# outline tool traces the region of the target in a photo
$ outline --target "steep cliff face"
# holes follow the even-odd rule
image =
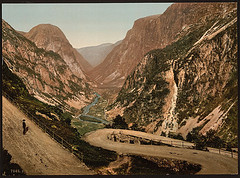
[[[178,98],[176,106],[176,113],[178,113],[179,132],[185,136],[187,132],[192,130],[195,126],[203,134],[211,129],[218,130],[220,134],[228,140],[237,139],[237,104],[238,96],[237,89],[238,85],[237,82],[238,78],[237,69],[237,24],[236,11],[227,14],[224,19],[219,19],[214,24],[201,38],[186,55],[185,60],[180,60],[175,63],[175,76],[179,90],[178,94]]]
[[[63,32],[57,27],[53,25],[47,24],[41,24],[32,28],[29,32],[24,34],[24,36],[35,43],[38,48],[42,48],[49,51],[51,50],[54,52],[58,53],[67,64],[75,75],[81,78],[85,79],[86,77],[84,73],[92,69],[92,66],[78,53],[76,49],[74,49],[67,39]]]
[[[127,78],[114,103],[108,107],[108,119],[114,118],[117,114],[121,114],[127,121],[131,125],[136,122],[139,128],[143,128],[147,132],[157,134],[173,132],[180,133],[184,136],[194,128],[199,130],[199,132],[205,134],[209,129],[217,130],[219,135],[225,139],[237,142],[237,79],[237,13],[236,4],[226,3],[221,6],[224,13],[199,17],[195,24],[188,25],[180,31],[178,40],[164,48],[151,51],[143,58],[137,66]]]
[[[134,23],[133,28],[129,30],[126,36],[120,45],[114,48],[104,61],[104,62],[95,68],[90,73],[91,78],[95,80],[99,83],[98,87],[110,87],[108,88],[116,87],[121,88],[127,76],[132,72],[133,68],[137,65],[147,52],[151,50],[156,49],[163,48],[187,34],[192,27],[193,24],[197,23],[201,24],[206,22],[212,16],[216,17],[222,13],[222,11],[227,11],[233,7],[235,3],[176,3],[171,6],[161,15],[156,15],[139,19]],[[109,70],[104,70],[107,68]]]
[[[2,53],[3,59],[6,64],[11,71],[21,78],[30,93],[40,100],[52,105],[60,105],[66,107],[66,109],[74,111],[81,108],[87,104],[93,97],[93,93],[86,82],[81,78],[77,77],[70,69],[64,60],[58,54],[51,51],[46,51],[42,48],[38,48],[34,43],[15,31],[12,27],[3,20],[2,21]]]

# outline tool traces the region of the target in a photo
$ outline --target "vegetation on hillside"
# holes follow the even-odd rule
[[[223,140],[227,142],[232,142],[232,144],[237,145],[237,106],[236,108],[238,97],[237,91],[238,89],[237,80],[238,82],[237,69],[237,33],[236,23],[216,36],[210,41],[206,42],[204,46],[214,46],[214,48],[207,59],[203,59],[200,57],[201,53],[200,49],[196,49],[191,52],[188,57],[183,60],[187,61],[190,56],[192,56],[191,60],[187,62],[181,62],[177,69],[180,69],[187,65],[189,69],[188,73],[185,73],[185,81],[182,88],[179,90],[178,95],[176,111],[178,114],[178,121],[181,126],[183,120],[192,117],[200,116],[199,121],[203,119],[219,106],[222,111],[226,112],[235,101],[235,103],[227,115],[223,120],[223,123],[216,134]],[[199,76],[197,74],[200,70],[196,63],[199,63],[199,66],[204,63],[209,62],[207,70],[202,76],[198,78],[197,82],[193,81]],[[221,71],[224,67],[226,71],[230,68],[229,76],[223,71]],[[226,35],[229,40],[225,42]],[[224,42],[229,46],[223,46]],[[179,70],[176,70],[176,74],[178,74]],[[205,122],[202,127],[207,123]],[[226,80],[226,86],[224,83]],[[226,50],[226,52],[222,51]]]
[[[28,91],[23,83],[19,77],[11,72],[8,68],[4,61],[3,60],[2,73],[3,73],[2,78],[2,91],[11,97],[18,105],[21,109],[28,112],[35,119],[39,120],[44,123],[48,126],[50,127],[54,125],[56,126],[54,130],[57,133],[61,136],[65,136],[71,140],[72,134],[70,134],[74,129],[69,126],[69,122],[72,118],[71,114],[66,112],[65,112],[57,107],[53,106],[51,106],[38,100],[29,94]],[[35,113],[37,113],[37,112],[41,113],[45,115],[49,118],[52,120],[47,120],[47,119]],[[56,115],[60,118],[59,122],[55,115]]]
[[[238,79],[237,72],[237,24],[235,23],[222,31],[210,39],[206,39],[199,43],[195,44],[203,35],[211,35],[213,29],[217,31],[236,17],[236,12],[232,11],[227,17],[209,17],[205,21],[190,25],[187,33],[175,42],[162,49],[153,50],[147,53],[145,57],[132,72],[127,78],[114,103],[106,108],[110,110],[117,106],[124,108],[124,112],[123,117],[126,118],[127,123],[137,123],[137,127],[141,129],[158,119],[155,129],[155,131],[161,126],[164,119],[162,113],[162,107],[166,104],[165,100],[169,92],[170,85],[165,79],[165,71],[167,71],[172,67],[174,75],[174,79],[178,89],[176,106],[175,110],[177,121],[180,127],[184,126],[189,118],[194,118],[200,116],[199,121],[205,117],[216,108],[220,105],[222,110],[225,112],[230,108],[227,116],[223,119],[223,123],[216,133],[222,140],[237,145],[237,102],[238,96],[237,92],[238,88],[237,83]],[[206,56],[205,52],[209,49],[212,49],[210,54]],[[201,128],[207,123],[205,121]],[[206,73],[202,73],[206,68]],[[181,86],[179,80],[182,80]],[[229,107],[234,103],[233,107]],[[228,73],[230,76],[228,79]]]
[[[100,124],[95,122],[94,123],[86,121],[82,121],[77,118],[73,118],[73,120],[71,122],[72,127],[76,128],[78,132],[80,135],[81,136],[82,136],[89,132],[94,131],[98,129],[101,129],[105,127],[105,125],[104,124]]]
[[[207,150],[206,146],[207,147],[218,148],[227,148],[228,151],[231,151],[231,148],[237,147],[237,145],[233,143],[225,141],[226,140],[221,139],[218,135],[216,130],[214,130],[210,129],[206,134],[207,135],[203,135],[198,133],[199,129],[198,128],[188,133],[188,134],[186,137],[186,141],[187,141],[195,143],[196,149],[203,150]]]
[[[106,150],[98,147],[95,147],[82,140],[76,128],[70,127],[70,120],[72,119],[70,114],[62,111],[62,110],[55,106],[51,106],[44,103],[38,100],[29,94],[25,86],[19,77],[14,74],[8,69],[7,65],[3,61],[2,72],[3,73],[2,78],[2,91],[11,97],[18,105],[23,112],[27,114],[26,111],[30,114],[28,117],[40,121],[43,123],[54,132],[68,142],[74,146],[74,153],[81,158],[81,154],[83,154],[83,160],[86,165],[93,168],[109,165],[108,164],[113,161],[116,160],[117,156],[116,152]],[[52,120],[49,120],[41,116],[36,114],[37,111],[44,114],[48,116]],[[53,113],[59,117],[60,121],[53,115],[50,113]]]
[[[69,67],[60,55],[52,51],[48,51],[42,48],[38,48],[35,43],[34,43],[16,31],[2,19],[2,40],[3,46],[2,53],[3,59],[6,63],[16,75],[20,76],[26,86],[30,92],[38,93],[38,95],[43,96],[47,100],[53,103],[58,103],[63,108],[75,113],[77,109],[68,104],[67,100],[74,99],[75,96],[85,95],[84,96],[87,100],[93,95],[92,90],[86,82],[82,79],[74,75],[71,71]]]
[[[100,97],[98,100],[98,102],[89,109],[88,115],[89,115],[105,120],[105,113],[104,109],[107,105],[107,101],[102,98],[104,97]]]

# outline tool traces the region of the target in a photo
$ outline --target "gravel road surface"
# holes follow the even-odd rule
[[[41,130],[36,124],[20,112],[18,108],[13,105],[4,97],[2,97],[2,116],[3,146],[12,156],[12,162],[20,165],[27,175],[91,175],[96,173],[91,170],[83,163],[71,153],[55,141],[48,135]],[[26,123],[29,128],[28,132],[23,136],[22,120],[25,119]]]
[[[238,161],[237,159],[215,153],[191,149],[183,148],[178,148],[165,146],[149,145],[130,144],[126,143],[114,142],[108,139],[107,140],[107,135],[114,132],[118,134],[120,130],[124,134],[134,135],[140,137],[154,139],[162,139],[166,140],[168,138],[150,134],[136,131],[117,129],[101,129],[96,131],[89,133],[85,135],[85,140],[92,145],[115,151],[119,153],[128,154],[137,154],[151,156],[155,156],[165,158],[170,158],[188,161],[188,162],[192,163],[199,164],[203,167],[197,174],[238,174]]]

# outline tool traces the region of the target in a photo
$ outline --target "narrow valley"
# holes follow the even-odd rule
[[[26,175],[219,175],[238,175],[238,60],[237,2],[187,2],[185,3],[107,3],[45,4],[3,4],[2,35],[2,80],[3,160],[1,175],[7,176]],[[14,8],[19,13],[18,22],[12,20]],[[26,15],[21,10],[21,5],[26,8]],[[26,19],[25,26],[19,18]],[[34,19],[29,19],[27,13],[31,14]]]

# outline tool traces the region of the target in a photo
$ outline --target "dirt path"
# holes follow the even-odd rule
[[[169,147],[165,146],[145,145],[132,144],[115,142],[107,139],[107,135],[113,131],[117,132],[121,131],[124,134],[129,134],[134,135],[139,137],[148,136],[148,138],[152,138],[152,137],[160,139],[163,137],[136,131],[125,130],[115,129],[101,129],[90,133],[86,135],[85,140],[94,146],[98,146],[106,149],[115,151],[119,153],[127,153],[145,155],[152,156],[156,156],[166,158],[170,158],[189,161],[187,162],[193,163],[200,164],[202,167],[201,171],[196,174],[238,174],[238,161],[239,160],[215,153],[208,152],[190,149],[180,148]]]
[[[55,141],[49,136],[42,131],[36,124],[25,116],[13,105],[9,102],[6,98],[2,97],[2,110],[3,112],[2,116],[3,132],[3,146],[12,156],[12,162],[19,164],[26,173],[28,175],[91,175],[96,173],[91,170],[83,163],[72,154]],[[22,119],[25,119],[27,125],[29,129],[26,135],[23,135],[22,130]]]

